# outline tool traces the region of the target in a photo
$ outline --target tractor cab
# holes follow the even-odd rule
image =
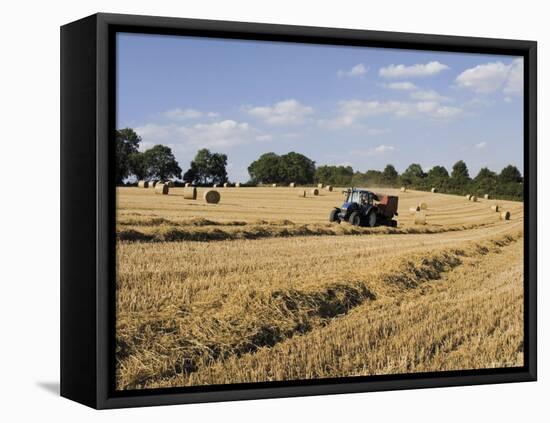
[[[344,220],[355,226],[366,226],[373,227],[379,225],[396,226],[397,222],[393,218],[397,213],[398,197],[381,194],[377,194],[371,191],[360,188],[351,188],[342,192],[346,197],[344,202],[340,208],[335,207],[330,213],[329,217],[329,221],[339,223]]]
[[[369,191],[365,190],[354,189],[343,191],[346,195],[346,199],[344,203],[343,208],[352,204],[368,205],[368,204],[372,205],[374,200],[375,194]]]

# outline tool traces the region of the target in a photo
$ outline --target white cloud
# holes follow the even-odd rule
[[[302,104],[298,101],[294,99],[281,101],[270,106],[260,106],[245,108],[246,112],[252,116],[259,118],[272,125],[294,125],[304,123],[307,117],[314,112],[313,108]]]
[[[352,156],[381,156],[396,150],[394,146],[382,144],[375,147],[351,151]]]
[[[257,141],[271,141],[273,139],[272,135],[268,134],[264,134],[262,135],[258,135],[256,138]]]
[[[495,101],[486,97],[478,96],[476,96],[471,99],[463,103],[462,103],[465,108],[475,108],[473,109],[486,108],[495,105]]]
[[[515,59],[510,66],[510,71],[507,80],[503,89],[504,94],[512,94],[521,95],[523,92],[523,86],[524,82],[523,77],[524,70],[523,59]]]
[[[229,147],[259,141],[269,141],[268,135],[262,133],[245,122],[237,122],[233,120],[225,120],[221,121],[208,123],[200,123],[190,126],[171,124],[164,125],[151,123],[135,128],[137,133],[141,135],[144,145],[149,146],[160,143],[178,145],[185,149],[187,147]]]
[[[173,138],[173,133],[177,130],[177,126],[173,124],[167,125],[162,125],[151,123],[149,123],[144,125],[136,127],[135,130],[142,138],[143,142],[140,144],[140,148],[144,150],[156,144],[164,144],[170,142]]]
[[[477,149],[483,149],[487,147],[487,142],[481,142],[475,145],[476,150]]]
[[[457,107],[447,106],[437,106],[433,112],[432,117],[440,119],[448,119],[453,118],[461,114],[463,110]]]
[[[395,150],[395,147],[389,145],[385,145],[383,144],[378,146],[373,149],[373,152],[380,154],[382,154],[386,152],[390,152]]]
[[[332,129],[338,129],[353,126],[356,122],[356,116],[350,114],[340,113],[340,115],[334,118],[328,119],[321,119],[317,122],[320,126],[325,127]]]
[[[517,59],[508,65],[501,62],[493,62],[476,66],[468,69],[463,72],[456,78],[456,82],[459,87],[466,88],[481,94],[487,94],[501,91],[507,94],[522,94],[523,90],[523,59]]]
[[[449,119],[458,116],[463,112],[461,108],[449,106],[444,106],[436,101],[419,101],[415,102],[403,101],[371,101],[349,100],[339,102],[338,106],[339,110],[338,116],[328,122],[328,126],[334,128],[341,128],[355,125],[362,119],[367,117],[387,114],[402,118],[409,117],[426,117],[436,119]]]
[[[205,113],[195,109],[189,108],[181,109],[183,108],[175,108],[162,113],[162,115],[172,120],[186,120],[197,119],[205,116],[208,117],[218,117],[220,114],[213,112],[209,112]]]
[[[507,77],[509,70],[508,66],[501,62],[495,62],[473,67],[462,72],[456,79],[457,84],[461,87],[467,88],[478,93],[490,93],[501,89]]]
[[[387,67],[384,67],[379,70],[379,75],[386,78],[394,78],[417,77],[422,77],[435,75],[450,67],[437,61],[433,61],[425,64],[416,64],[408,66],[403,64],[395,65],[393,64]]]
[[[339,70],[336,74],[340,77],[344,77],[346,76],[351,77],[359,77],[364,75],[368,72],[369,68],[364,65],[363,63],[359,63],[351,68],[351,69],[347,71],[343,70]]]
[[[450,99],[440,94],[434,90],[417,90],[410,93],[410,97],[415,100],[426,101],[437,101],[442,102],[447,101]]]
[[[408,91],[417,90],[418,88],[416,85],[410,82],[406,81],[402,82],[396,82],[387,84],[387,87],[391,89],[404,91]]]
[[[406,81],[401,82],[396,82],[385,84],[385,87],[395,90],[401,91],[405,91],[409,92],[410,98],[414,100],[425,101],[435,101],[442,102],[449,101],[450,99],[440,94],[436,91],[432,89],[422,89],[413,83]]]

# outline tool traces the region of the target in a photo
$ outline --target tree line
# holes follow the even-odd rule
[[[212,153],[207,149],[202,149],[198,151],[188,170],[184,174],[170,147],[162,145],[156,145],[142,152],[138,150],[142,139],[132,128],[125,128],[116,131],[115,143],[116,147],[116,155],[115,177],[117,186],[123,184],[130,178],[138,180],[157,180],[182,179],[198,185],[227,182],[227,155],[219,153]]]
[[[473,194],[480,196],[486,194],[503,199],[523,200],[523,178],[516,166],[508,165],[498,173],[485,167],[481,169],[475,177],[471,177],[466,163],[461,159],[452,166],[450,173],[444,166],[435,165],[426,173],[420,164],[414,163],[408,166],[401,175],[391,163],[382,170],[355,171],[351,166],[316,165],[315,161],[300,153],[292,152],[281,155],[271,152],[262,155],[247,167],[250,178],[247,184],[253,186],[261,184],[288,184],[292,182],[303,185],[320,183],[337,186],[353,186],[402,187],[428,191],[435,187],[439,192],[462,195]],[[228,182],[227,167],[227,155],[201,148],[190,163],[188,170],[183,173],[169,146],[156,145],[140,153],[139,148],[141,139],[131,127],[116,131],[116,183],[121,184],[129,178],[165,180],[175,178],[198,185],[220,184]]]
[[[364,172],[356,171],[350,166],[341,166],[327,165],[315,166],[315,162],[300,154],[292,152],[281,156],[274,153],[268,153],[264,154],[251,164],[248,169],[252,183],[278,183],[285,184],[291,182],[302,184],[313,184],[320,183],[337,186],[354,186],[399,187],[404,186],[408,188],[428,191],[435,187],[439,192],[462,195],[473,194],[480,196],[487,194],[504,199],[523,200],[523,178],[519,170],[514,165],[508,165],[498,173],[492,171],[486,167],[482,168],[476,176],[472,178],[465,162],[461,159],[452,166],[451,173],[443,166],[437,164],[426,173],[420,164],[412,163],[401,175],[392,164],[387,164],[382,171],[376,170],[368,170]]]
[[[116,149],[116,159],[115,174],[116,184],[121,184],[130,177],[134,177],[138,180],[151,179],[165,180],[179,177],[182,171],[170,148],[162,145],[156,145],[142,152],[138,151],[141,142],[141,138],[132,128],[126,128],[116,131],[115,143]]]
[[[383,171],[369,170],[364,173],[355,172],[350,180],[351,185],[367,185],[394,187],[404,186],[413,189],[428,191],[435,187],[438,192],[461,195],[472,194],[479,196],[487,194],[493,197],[512,200],[523,200],[523,178],[519,170],[514,165],[507,165],[499,173],[492,171],[486,167],[482,168],[475,177],[471,178],[467,165],[463,160],[459,160],[452,166],[450,174],[444,166],[436,165],[426,173],[420,164],[414,163],[408,166],[406,170],[400,175],[391,164],[386,165]]]

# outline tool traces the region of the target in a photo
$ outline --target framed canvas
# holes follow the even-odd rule
[[[536,42],[525,41],[107,14],[96,14],[61,27],[61,395],[95,408],[109,408],[528,381],[536,381]]]

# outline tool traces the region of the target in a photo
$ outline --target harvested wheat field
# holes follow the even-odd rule
[[[117,190],[117,388],[128,389],[234,383],[523,366],[523,203],[480,198],[474,203],[464,197],[428,192],[385,189],[373,190],[399,196],[398,227],[357,228],[347,224],[327,223],[331,208],[342,204],[341,188],[300,197],[292,187],[223,188],[218,204],[208,204],[202,199],[206,189],[199,188],[195,200],[183,198],[184,188],[170,188],[168,195],[156,196],[152,190],[124,187]],[[410,209],[422,203],[426,203],[426,225],[415,225]],[[501,220],[493,205],[510,212],[510,220]]]

